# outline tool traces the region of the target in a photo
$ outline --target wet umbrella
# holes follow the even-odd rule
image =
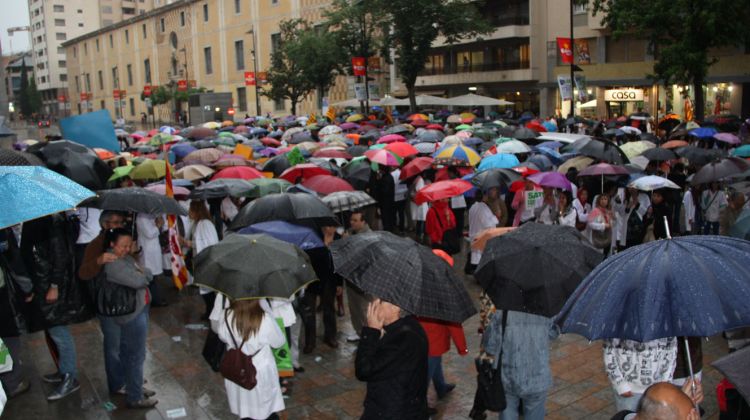
[[[188,198],[191,192],[189,189],[184,187],[173,185],[173,195],[175,199],[180,200],[184,200]],[[166,195],[166,184],[161,183],[161,184],[156,183],[148,185],[144,188],[162,195]]]
[[[560,152],[574,152],[597,159],[620,165],[630,162],[624,152],[616,145],[610,141],[593,138],[582,138],[562,148]]]
[[[71,209],[87,198],[94,196],[93,192],[69,179],[42,166],[0,166],[0,197],[4,197],[0,202],[0,229],[30,220]]]
[[[497,153],[503,153],[518,154],[527,153],[531,152],[532,148],[525,143],[518,140],[511,140],[498,144],[496,147]]]
[[[678,185],[671,181],[663,177],[651,175],[640,177],[634,180],[630,183],[628,185],[629,188],[634,188],[643,191],[653,191],[665,188],[674,189],[681,189]]]
[[[483,190],[487,190],[491,188],[499,188],[503,186],[507,187],[511,185],[512,183],[521,179],[523,175],[512,169],[490,169],[479,173],[474,176],[471,181],[472,184]]]
[[[347,151],[352,157],[356,157],[364,155],[364,154],[368,149],[366,146],[356,145],[348,148]]]
[[[213,174],[214,170],[204,165],[197,164],[195,165],[191,165],[185,166],[175,172],[175,177],[184,179],[192,181],[202,179],[207,177]]]
[[[196,127],[189,131],[189,132],[185,137],[196,140],[201,140],[201,139],[214,137],[216,134],[215,130],[209,128],[203,127]]]
[[[537,154],[528,158],[523,164],[533,164],[538,168],[543,171],[547,171],[551,170],[554,166],[551,159],[547,156],[543,154]]]
[[[236,197],[249,196],[250,192],[257,187],[245,180],[241,179],[217,179],[204,184],[195,188],[195,189],[190,195],[190,199],[201,199],[220,198],[229,196]]]
[[[227,178],[249,180],[263,177],[262,173],[256,169],[246,166],[233,166],[221,170],[214,174],[211,180],[215,180]]]
[[[246,166],[250,163],[244,156],[233,154],[227,154],[218,159],[213,165],[213,166],[217,168],[221,168],[235,166]]]
[[[605,137],[621,137],[625,135],[624,131],[620,129],[609,129],[605,131],[601,134]]]
[[[735,135],[731,133],[722,132],[724,133],[718,133],[714,135],[713,136],[714,139],[731,145],[737,145],[741,143],[741,141],[738,136]]]
[[[184,162],[189,163],[195,163],[207,165],[211,164],[215,162],[225,154],[221,151],[215,148],[203,148],[190,153],[183,159]]]
[[[108,182],[116,181],[116,180],[129,176],[130,172],[134,169],[134,165],[125,165],[127,166],[122,166],[114,168],[113,173],[109,179],[108,178]]]
[[[311,226],[335,226],[339,224],[335,216],[326,204],[314,195],[306,194],[280,193],[282,194],[270,194],[257,199],[242,208],[230,226],[233,231],[252,224],[273,220],[281,220]]]
[[[258,178],[247,181],[254,187],[248,194],[249,197],[254,198],[262,197],[271,194],[287,192],[286,191],[294,185],[284,179],[271,178],[262,178]]]
[[[330,175],[317,175],[306,179],[300,184],[303,186],[322,195],[326,195],[341,191],[354,191],[354,188],[346,181],[338,177]]]
[[[389,143],[400,142],[404,142],[408,140],[403,136],[399,134],[386,134],[378,139],[377,142],[378,144],[384,143],[388,144]]]
[[[345,151],[334,149],[322,149],[313,153],[313,157],[322,158],[337,158],[349,160],[352,159],[353,156]]]
[[[356,190],[365,190],[369,184],[373,170],[369,161],[365,159],[360,159],[362,160],[352,162],[342,168],[343,178],[349,182]]]
[[[686,146],[675,149],[675,151],[679,156],[687,159],[691,163],[698,165],[705,165],[721,157],[721,152],[715,149],[706,149],[693,146]]]
[[[750,145],[744,145],[739,147],[738,147],[732,152],[732,156],[747,158],[750,157]]]
[[[558,172],[541,172],[529,176],[528,179],[540,186],[544,187],[561,189],[569,191],[572,191],[572,187],[570,181],[562,174]]]
[[[166,176],[166,167],[167,163],[163,160],[148,159],[137,165],[129,172],[128,176],[134,180],[157,180]]]
[[[398,306],[407,312],[420,316],[454,322],[462,322],[476,313],[473,303],[462,281],[448,264],[429,249],[411,239],[397,236],[387,232],[369,232],[347,237],[332,244],[331,249],[336,273],[348,280],[366,293]]]
[[[750,345],[723,357],[711,363],[714,367],[722,373],[744,398],[746,401],[750,401]]]
[[[403,162],[403,158],[393,152],[383,149],[373,149],[367,151],[364,155],[372,162],[386,166],[400,166]]]
[[[291,167],[288,159],[286,155],[282,154],[274,157],[265,162],[262,170],[265,172],[271,172],[277,177],[285,171]]]
[[[331,172],[314,164],[309,163],[305,164],[298,164],[284,171],[279,177],[279,178],[296,184],[299,179],[308,179],[317,175],[331,175]]]
[[[711,138],[717,133],[716,129],[715,129],[711,127],[699,127],[701,128],[696,128],[689,131],[689,134],[694,137],[701,138]]]
[[[412,131],[406,125],[402,124],[398,124],[391,127],[387,129],[385,133],[388,134],[400,134],[409,133]]]
[[[417,135],[416,139],[420,142],[433,143],[441,142],[445,137],[444,133],[442,131],[432,130],[425,130]]]
[[[579,172],[578,176],[597,176],[624,175],[628,175],[629,173],[625,167],[618,165],[614,165],[606,163],[600,163],[588,167]]]
[[[587,275],[601,262],[603,255],[595,249],[590,244],[576,229],[566,226],[528,223],[508,233],[493,238],[488,241],[474,275],[486,291],[498,310],[512,310],[550,317],[556,314],[583,279]]]
[[[171,214],[180,215],[187,215],[187,212],[173,199],[141,187],[129,187],[116,189],[99,191],[97,196],[86,200],[79,206],[86,207],[97,208],[103,210],[109,210],[126,211],[138,213],[145,213],[153,215]]]
[[[9,149],[0,149],[0,166],[44,166],[44,162],[36,156],[30,153],[16,151]]]
[[[327,204],[334,213],[338,213],[360,209],[373,204],[378,203],[370,195],[363,191],[341,191],[329,194],[321,198],[322,201]]]
[[[192,152],[196,151],[198,149],[193,146],[187,143],[182,143],[171,146],[169,150],[173,152],[177,158],[183,158]]]
[[[516,156],[511,154],[500,153],[483,158],[478,167],[478,171],[483,171],[491,169],[510,168],[514,167],[520,164],[520,162]]]
[[[661,145],[660,147],[667,149],[675,149],[688,146],[690,144],[686,141],[682,140],[670,140]]]
[[[318,279],[307,255],[296,245],[262,234],[245,235],[241,234],[231,234],[217,244],[205,249],[195,257],[195,284],[211,289],[224,295],[233,300],[254,299],[272,297],[288,299],[301,288]]]
[[[515,130],[510,137],[520,140],[530,140],[534,139],[539,136],[539,133],[533,130],[526,127],[520,127]]]
[[[692,184],[696,185],[715,181],[719,181],[725,178],[741,173],[750,169],[750,162],[744,159],[735,157],[729,157],[708,164],[704,166],[697,172],[693,176]]]
[[[269,221],[251,225],[240,230],[238,233],[243,234],[263,234],[297,246],[303,250],[318,248],[325,246],[325,244],[314,230],[308,227],[296,225],[283,221]]]
[[[407,143],[401,142],[395,142],[397,143],[392,143],[385,146],[385,150],[389,151],[394,153],[402,158],[405,158],[411,156],[417,155],[419,152],[415,147]]]
[[[679,158],[675,152],[669,149],[663,148],[654,148],[643,151],[642,156],[647,158],[651,161],[666,161],[675,159]]]
[[[426,202],[432,202],[460,195],[473,188],[469,182],[459,179],[450,179],[452,180],[437,181],[419,190],[414,198],[414,201],[418,206]]]
[[[432,157],[435,159],[437,164],[441,160],[445,163],[455,165],[463,165],[474,166],[480,163],[481,157],[471,148],[461,145],[448,145],[442,147],[433,153]]]
[[[65,176],[87,188],[94,190],[102,189],[113,172],[106,163],[98,157],[94,151],[82,145],[66,140],[57,140],[46,143],[39,143],[29,147],[27,151],[34,154],[43,160],[48,168]]]
[[[629,159],[639,155],[648,150],[656,147],[656,144],[648,141],[631,141],[620,146],[621,149]]]
[[[415,176],[419,174],[425,170],[431,167],[433,163],[433,159],[429,157],[417,157],[406,164],[401,168],[400,179],[404,180]]]
[[[419,143],[414,144],[415,149],[421,154],[430,154],[430,155],[436,151],[439,145],[436,143],[423,142],[419,142]]]

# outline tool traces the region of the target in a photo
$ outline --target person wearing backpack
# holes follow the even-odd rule
[[[220,340],[228,345],[220,371],[225,378],[225,385],[230,411],[242,419],[264,420],[269,419],[278,419],[277,413],[285,409],[275,358],[271,348],[278,348],[284,345],[286,338],[273,316],[270,308],[264,300],[235,300],[224,310],[223,295],[218,295],[211,318],[212,325]],[[235,372],[226,372],[229,364],[253,365],[255,369],[245,369],[251,372],[255,371],[254,378],[236,377],[237,369],[229,369]],[[242,384],[232,380],[241,380]]]

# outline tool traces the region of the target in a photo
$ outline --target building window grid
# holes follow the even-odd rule
[[[133,84],[132,65],[127,63],[126,68],[128,82],[128,86],[132,86]]]
[[[241,39],[235,42],[235,47],[236,69],[238,70],[245,70],[244,55],[244,43]]]
[[[204,22],[208,22],[209,20],[208,4],[203,4],[203,18]]]
[[[212,66],[212,62],[211,47],[205,47],[204,50],[204,54],[205,70],[206,74],[212,74],[213,71]]]

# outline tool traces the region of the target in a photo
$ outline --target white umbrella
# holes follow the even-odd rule
[[[512,105],[513,102],[497,99],[490,97],[482,96],[471,93],[459,96],[448,99],[446,105],[471,107],[472,106],[493,106]]]
[[[593,100],[580,104],[576,107],[581,108],[596,108],[597,106],[597,101],[598,100],[594,99]]]
[[[319,131],[319,135],[321,138],[328,135],[340,133],[342,132],[342,130],[339,126],[333,125],[328,125],[324,127]]]
[[[532,150],[528,145],[516,139],[504,142],[497,145],[496,148],[498,154],[503,153],[515,154],[528,153]]]
[[[652,175],[650,176],[646,176],[639,178],[628,184],[628,187],[633,188],[644,191],[652,191],[664,188],[679,189],[680,187],[673,182],[665,178],[657,176]]]
[[[639,135],[642,133],[641,130],[635,127],[629,126],[624,126],[619,128],[621,130],[627,134],[635,135]]]

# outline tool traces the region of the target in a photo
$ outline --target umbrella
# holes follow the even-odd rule
[[[693,146],[687,146],[685,147],[681,147],[675,150],[679,156],[687,159],[691,163],[698,165],[705,165],[721,157],[721,152],[715,149],[706,149]]]
[[[514,154],[529,153],[532,149],[527,144],[522,142],[518,140],[509,140],[511,141],[506,141],[495,146],[497,153],[507,153]]]
[[[551,188],[556,188],[565,190],[572,191],[572,187],[570,181],[562,174],[558,172],[542,172],[535,174],[529,176],[528,179],[541,186]]]
[[[9,149],[0,149],[0,166],[45,166],[43,161],[31,153],[21,152]]]
[[[704,235],[706,236],[688,236],[654,241],[631,248],[609,257],[588,275],[573,294],[557,316],[557,321],[563,331],[582,335],[591,340],[606,338],[628,339],[643,342],[666,337],[706,337],[735,328],[750,325],[750,282],[750,269],[742,263],[750,252],[750,242],[730,237]]]
[[[417,155],[419,152],[415,147],[407,143],[397,142],[398,143],[393,143],[386,145],[385,150],[389,151],[394,153],[402,158],[405,158],[411,156]]]
[[[175,172],[175,177],[184,179],[192,181],[202,179],[207,177],[214,173],[214,170],[204,165],[196,164],[186,166],[180,169]]]
[[[43,160],[48,168],[63,175],[79,184],[90,189],[95,190],[103,188],[113,172],[106,163],[98,157],[94,151],[80,144],[66,140],[57,140],[46,143],[39,143],[29,147],[27,151],[36,155]]]
[[[462,145],[449,145],[441,148],[434,152],[432,156],[434,159],[461,163],[472,166],[476,165],[480,162],[481,158],[473,149]]]
[[[620,127],[620,130],[626,134],[636,136],[638,136],[642,134],[641,130],[635,127],[631,126],[622,126],[624,127]]]
[[[431,167],[433,163],[433,159],[429,157],[417,157],[406,164],[402,167],[399,178],[403,180],[410,178],[417,175],[427,169]]]
[[[717,133],[716,129],[715,129],[711,127],[702,127],[698,128],[695,128],[689,131],[689,135],[699,138],[711,138]]]
[[[516,229],[488,241],[474,275],[486,291],[498,310],[510,310],[535,314],[550,317],[557,313],[582,280],[587,275],[601,262],[603,255],[592,246],[574,227],[528,223]]]
[[[477,174],[472,178],[471,183],[483,190],[487,190],[491,188],[499,188],[503,186],[509,187],[514,182],[519,180],[523,177],[517,171],[510,169],[492,169],[484,171]]]
[[[340,129],[344,131],[355,130],[360,128],[359,125],[353,122],[346,122],[340,125]]]
[[[656,147],[656,145],[649,141],[632,141],[625,144],[619,147],[625,154],[628,158],[632,158],[636,156],[640,155],[645,151]]]
[[[242,234],[231,234],[217,244],[205,249],[195,257],[195,284],[217,291],[232,300],[238,300],[273,297],[288,299],[301,288],[313,281],[318,280],[307,254],[295,245],[263,234],[246,235]]]
[[[354,114],[346,118],[346,122],[350,123],[354,123],[367,119],[361,114]]]
[[[108,179],[108,182],[116,181],[117,180],[126,177],[128,177],[130,173],[135,167],[132,165],[125,165],[127,166],[122,166],[114,168],[112,176]]]
[[[166,162],[162,160],[147,159],[133,168],[129,173],[129,177],[134,180],[156,180],[166,176]]]
[[[200,199],[221,198],[229,196],[236,197],[249,196],[252,191],[258,187],[243,179],[236,179],[228,178],[214,180],[197,187],[190,195],[190,199]]]
[[[581,171],[591,165],[595,160],[591,158],[586,156],[576,156],[567,160],[561,164],[558,168],[558,172],[562,173],[566,173],[570,168],[574,168]]]
[[[0,229],[30,220],[75,208],[79,203],[87,198],[94,196],[93,192],[65,177],[41,166],[0,166],[0,194],[3,198],[0,202]]]
[[[259,171],[257,169],[246,166],[233,166],[221,170],[215,173],[211,179],[213,182],[213,180],[229,178],[238,179],[249,180],[263,177],[263,174]]]
[[[237,230],[256,223],[273,220],[280,220],[303,224],[311,224],[317,226],[337,226],[338,222],[329,207],[317,197],[310,194],[277,193],[266,195],[253,201],[241,209],[231,225],[231,230]]]
[[[738,147],[732,152],[732,156],[746,158],[750,157],[750,145],[744,145],[739,147]]]
[[[454,322],[462,322],[476,313],[473,303],[462,281],[448,264],[429,249],[411,239],[397,236],[387,232],[369,232],[351,236],[335,242],[330,246],[336,272],[366,293],[396,305],[408,312],[420,316]]]
[[[444,133],[440,131],[434,130],[426,130],[423,132],[418,134],[416,138],[419,142],[436,143],[442,141],[445,137]]]
[[[303,250],[325,247],[325,244],[314,230],[308,227],[296,225],[283,221],[269,221],[251,225],[240,230],[238,233],[243,234],[263,234],[288,243],[295,245]]]
[[[605,131],[601,134],[605,137],[621,137],[625,135],[624,131],[620,129],[609,129]]]
[[[386,134],[398,134],[407,133],[411,132],[410,128],[407,126],[403,124],[399,124],[391,127],[386,130]]]
[[[437,181],[421,189],[414,198],[414,202],[418,205],[428,202],[436,201],[460,195],[474,187],[469,182],[459,179],[450,179],[452,180]]]
[[[253,189],[249,192],[248,197],[255,198],[262,197],[270,194],[287,192],[286,191],[294,185],[284,179],[268,178],[263,177],[249,180],[248,182],[253,186]]]
[[[494,169],[511,168],[519,165],[520,163],[516,156],[511,154],[500,153],[483,158],[478,167],[478,171],[482,172],[489,169]]]
[[[244,156],[233,154],[226,154],[220,158],[215,162],[214,162],[213,166],[218,168],[234,166],[245,166],[249,164],[248,160]]]
[[[177,158],[183,158],[190,154],[198,149],[191,145],[186,143],[182,143],[171,146],[169,150],[173,152]]]
[[[380,164],[387,166],[400,166],[403,162],[403,158],[393,152],[383,149],[374,149],[366,151],[364,154],[370,161],[375,163]]]
[[[190,153],[183,159],[185,163],[211,164],[215,162],[225,154],[223,152],[215,148],[203,148]]]
[[[278,178],[294,183],[298,183],[300,179],[303,180],[308,179],[317,175],[331,175],[331,172],[314,164],[306,163],[308,164],[300,164],[293,166],[282,173]]]
[[[337,158],[349,160],[354,156],[344,151],[335,149],[321,149],[312,154],[314,157],[323,158]]]
[[[578,176],[583,176],[624,175],[628,175],[629,173],[625,167],[621,166],[604,163],[594,165],[590,166],[579,172]]]
[[[597,159],[620,165],[630,162],[624,152],[616,145],[610,141],[593,138],[583,138],[563,147],[560,152],[574,152]]]
[[[526,165],[534,165],[542,171],[550,171],[554,166],[551,159],[547,156],[543,154],[537,154],[528,158],[523,164]]]
[[[662,148],[670,149],[674,149],[684,147],[689,145],[690,144],[686,141],[682,140],[670,140],[661,145]]]
[[[702,167],[699,171],[694,174],[691,184],[696,185],[721,180],[730,176],[741,173],[750,169],[750,162],[741,158],[733,157],[729,157],[708,164]]]
[[[713,134],[713,138],[719,141],[727,143],[732,145],[736,145],[741,143],[741,141],[738,136],[735,135],[731,133],[722,132],[724,133],[718,133],[714,135]]]
[[[537,133],[546,132],[548,131],[546,127],[539,122],[537,121],[529,121],[525,126],[525,127],[537,132]]]
[[[343,178],[349,182],[356,190],[364,190],[369,184],[371,175],[373,171],[370,163],[365,159],[354,161],[342,168],[342,172]]]
[[[301,185],[322,195],[327,195],[335,192],[346,191],[354,191],[354,188],[346,181],[338,177],[330,175],[318,175],[305,179],[301,184]]]
[[[525,127],[520,127],[514,131],[511,137],[520,140],[530,140],[534,139],[539,136],[539,133],[529,128]]]
[[[437,148],[437,144],[436,143],[424,142],[420,142],[415,144],[414,145],[415,149],[421,154],[430,154],[430,155],[435,152]]]
[[[745,347],[710,363],[719,371],[734,385],[739,393],[744,397],[745,401],[750,401],[750,347]]]
[[[750,209],[744,209],[737,218],[734,223],[731,227],[729,231],[729,235],[733,237],[748,240],[750,240]]]
[[[377,140],[377,143],[384,143],[389,144],[387,143],[401,142],[405,142],[407,139],[403,136],[399,134],[387,134]]]
[[[651,161],[666,161],[675,159],[679,158],[675,152],[670,149],[662,148],[653,148],[643,152],[642,155],[647,158]]]
[[[126,211],[138,213],[145,213],[153,215],[171,214],[180,215],[187,215],[187,212],[173,199],[141,187],[129,187],[116,189],[99,191],[97,196],[86,200],[79,206],[96,208],[104,210],[109,210]]]
[[[212,129],[205,127],[197,127],[190,130],[186,137],[191,139],[198,140],[215,136],[216,132]]]
[[[265,172],[271,172],[277,177],[285,171],[291,167],[288,159],[286,155],[280,155],[272,158],[266,161],[262,169]]]
[[[173,186],[173,194],[176,200],[184,200],[188,198],[190,194],[190,190],[184,187],[177,186]],[[166,195],[166,184],[152,184],[145,187],[144,188],[162,195]]]
[[[678,185],[671,181],[663,177],[651,175],[638,178],[628,184],[628,188],[634,188],[643,191],[653,191],[658,190],[664,188],[677,189],[681,189]]]
[[[369,149],[365,146],[360,145],[356,145],[348,148],[347,151],[352,157],[356,157],[361,156]]]
[[[342,191],[329,194],[321,198],[322,201],[327,204],[334,213],[338,213],[356,210],[377,203],[370,195],[363,191]]]

